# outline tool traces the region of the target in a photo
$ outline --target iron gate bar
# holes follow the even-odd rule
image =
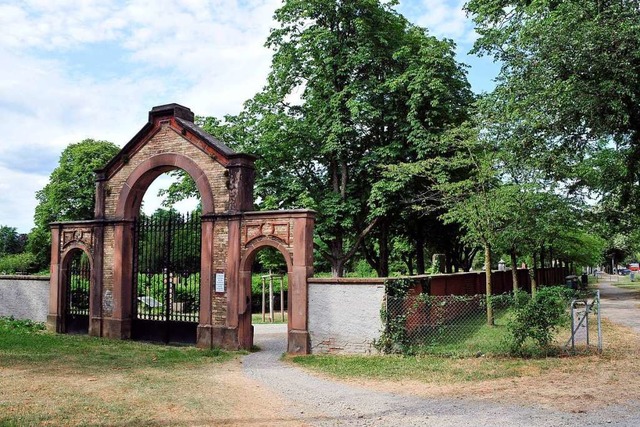
[[[135,222],[133,284],[134,299],[133,334],[134,338],[164,341],[195,342],[197,325],[199,316],[200,269],[201,226],[200,217],[197,213],[181,215],[169,210],[164,217],[162,213],[149,217],[142,215]]]

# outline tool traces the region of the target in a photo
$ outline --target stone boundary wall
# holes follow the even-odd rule
[[[308,283],[308,323],[311,353],[351,353],[370,354],[378,352],[373,346],[373,342],[380,337],[383,328],[380,313],[384,297],[384,279],[376,278],[359,279],[343,278],[309,278]]]
[[[0,317],[5,317],[12,316],[17,319],[29,319],[38,322],[46,322],[48,313],[49,295],[50,284],[48,276],[14,276],[0,275]]]

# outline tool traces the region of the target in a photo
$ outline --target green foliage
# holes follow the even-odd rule
[[[252,295],[255,297],[262,295],[262,276],[265,274],[259,273],[253,273],[252,276]],[[280,283],[280,279],[274,276],[273,281],[273,293],[280,293],[281,286]],[[286,273],[282,275],[283,285],[283,290],[286,291],[288,290],[288,277]],[[269,289],[269,278],[265,278],[265,291],[268,296]]]
[[[355,266],[352,273],[346,275],[349,277],[362,277],[364,278],[377,277],[377,273],[370,265],[365,259],[360,259],[355,262]]]
[[[379,312],[384,325],[384,329],[379,339],[374,342],[375,348],[386,354],[390,354],[394,353],[405,354],[411,352],[411,345],[406,327],[407,313],[403,311],[403,307],[395,302],[401,300],[408,295],[409,291],[417,285],[415,279],[409,278],[395,278],[385,280],[385,303]]]
[[[187,217],[183,216],[174,209],[158,209],[149,217],[141,213],[140,221],[149,225],[141,227],[139,238],[139,259],[138,269],[143,272],[152,274],[161,272],[164,267],[165,259],[171,258],[174,271],[199,271],[201,262],[200,255],[200,216],[197,210],[193,212]],[[165,232],[169,221],[177,225],[171,229],[171,235]],[[171,253],[167,253],[167,239],[180,243],[171,245],[170,249]]]
[[[23,249],[23,242],[20,237],[15,228],[6,226],[0,226],[0,258],[6,255],[20,253]]]
[[[8,317],[0,317],[0,333],[8,333],[20,335],[21,334],[32,334],[41,331],[45,330],[45,326],[43,323],[35,322],[29,319],[21,319],[23,320],[16,319],[12,316]]]
[[[191,313],[199,310],[200,286],[199,288],[200,278],[200,273],[195,273],[186,277],[180,276],[174,277],[173,292],[173,301],[177,303],[183,303],[184,305],[182,310],[186,313]],[[156,274],[138,273],[137,288],[137,294],[139,297],[146,296],[153,298],[161,303],[166,300],[167,286],[167,278],[166,274],[160,273]]]
[[[640,172],[640,117],[637,106],[640,95],[640,47],[632,41],[640,39],[640,12],[637,1],[570,0],[563,1],[470,0],[466,6],[474,20],[479,37],[475,45],[475,52],[492,55],[503,64],[495,91],[486,98],[485,105],[491,116],[485,127],[492,135],[505,143],[505,149],[553,177],[567,180],[567,190],[575,193],[584,188],[600,198],[614,217],[624,217],[622,210],[629,208],[637,213],[639,196],[637,184]]]
[[[23,253],[7,255],[0,257],[0,274],[33,273],[36,266],[36,256],[31,253],[25,252]]]
[[[89,292],[88,279],[85,283],[78,283],[81,281],[77,281],[72,284],[71,293],[71,303],[75,309],[82,310],[88,311],[90,302],[89,299]]]
[[[509,343],[511,353],[517,355],[546,354],[549,350],[557,329],[568,321],[567,303],[572,292],[565,287],[543,287],[537,291],[534,298],[526,298],[522,292],[518,296],[518,304],[515,308],[513,317],[508,326],[510,332]],[[535,344],[533,348],[527,345],[531,343]]]
[[[172,177],[173,181],[167,189],[160,189],[157,195],[160,197],[164,197],[162,204],[164,208],[171,208],[176,203],[188,198],[195,198],[200,199],[201,197],[195,183],[189,174],[185,171],[181,169],[179,169],[168,172],[168,175]]]
[[[95,197],[95,176],[94,171],[103,167],[118,153],[119,149],[115,144],[109,142],[87,139],[80,142],[67,146],[61,155],[59,163],[50,176],[48,184],[41,190],[36,193],[37,204],[34,217],[35,227],[28,236],[28,250],[36,256],[38,268],[43,268],[47,266],[50,258],[50,236],[49,223],[57,221],[64,221],[92,219],[94,215]]]
[[[566,319],[566,302],[574,293],[566,288],[543,288],[541,296],[532,303],[530,296],[524,291],[490,296],[490,303],[496,314],[495,325],[486,324],[487,299],[485,295],[457,295],[435,296],[426,293],[410,296],[408,292],[415,284],[404,278],[393,290],[396,296],[387,296],[385,307],[380,311],[385,326],[384,331],[374,345],[381,353],[410,355],[423,354],[435,354],[453,357],[466,357],[479,354],[529,356],[540,352],[531,350],[530,339],[552,339],[554,330]],[[516,344],[516,333],[524,336],[522,344]],[[544,347],[537,347],[548,351],[549,340]],[[556,297],[560,305],[553,305]]]
[[[190,313],[197,312],[200,306],[200,286],[193,286],[193,284],[181,283],[174,286],[174,302],[183,304],[182,311],[186,313]]]

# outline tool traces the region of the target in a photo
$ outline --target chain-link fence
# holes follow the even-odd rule
[[[488,300],[484,294],[435,296],[422,293],[414,294],[410,292],[402,296],[387,296],[382,313],[385,329],[378,343],[378,348],[385,353],[424,353],[454,355],[478,355],[487,353],[502,354],[511,352],[510,329],[516,315],[516,307],[523,307],[529,299],[526,293],[494,295]],[[563,299],[566,305],[565,321],[552,328],[558,340],[566,340],[571,334],[572,329],[569,316],[569,307],[571,299],[578,295],[571,295],[571,290],[567,289]],[[487,306],[490,301],[493,313],[493,325],[488,327]],[[531,324],[535,326],[535,311],[531,316]],[[584,293],[579,298],[590,298],[592,294]],[[529,320],[525,317],[525,323]]]
[[[385,307],[383,311],[383,320],[385,324],[385,331],[380,343],[383,351],[403,353],[424,351],[428,352],[451,351],[476,336],[487,323],[487,299],[485,295],[469,295],[459,296],[455,295],[435,296],[424,294],[396,297],[387,297]],[[495,316],[502,316],[504,312],[512,303],[513,299],[509,294],[491,297],[491,303]]]

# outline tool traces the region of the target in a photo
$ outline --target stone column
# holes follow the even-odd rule
[[[90,287],[90,306],[89,329],[88,333],[92,336],[102,336],[102,308],[103,276],[104,246],[104,226],[101,222],[93,227],[93,254]]]
[[[113,288],[112,297],[113,301],[105,301],[113,307],[112,317],[108,319],[104,319],[103,326],[103,332],[104,336],[112,338],[127,339],[131,337],[132,290],[133,234],[132,228],[134,224],[130,221],[122,221],[115,224],[114,245]]]
[[[213,251],[214,235],[215,223],[213,219],[203,218],[201,226],[202,227],[201,246],[201,265],[200,288],[200,301],[199,324],[197,330],[197,346],[201,348],[211,348],[212,344],[212,291],[213,265],[212,261]]]
[[[293,235],[293,264],[292,271],[289,276],[290,280],[289,289],[289,310],[288,353],[308,354],[310,350],[310,341],[308,329],[308,297],[307,278],[313,275],[313,231],[314,217],[313,213],[308,212],[294,218]]]
[[[241,246],[241,226],[242,218],[240,214],[228,217],[228,242],[226,264],[226,284],[227,304],[226,308],[227,312],[225,329],[226,327],[228,336],[224,341],[225,347],[232,347],[249,349],[252,344],[252,335],[250,317],[248,323],[244,321],[244,317],[251,315],[250,308],[248,309],[246,290],[240,274]]]
[[[61,301],[62,293],[61,287],[65,285],[60,283],[61,279],[60,274],[60,236],[62,228],[62,224],[53,224],[51,227],[51,252],[50,275],[49,306],[49,312],[47,318],[47,329],[56,332],[63,332],[63,301]]]

